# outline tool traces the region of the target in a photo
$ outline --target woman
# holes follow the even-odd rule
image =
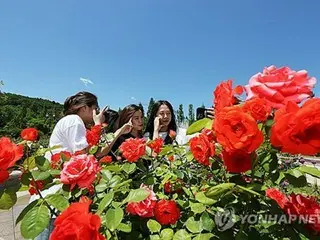
[[[148,120],[145,132],[145,136],[148,137],[153,140],[158,138],[160,137],[164,140],[164,144],[171,144],[173,141],[171,137],[169,136],[169,132],[172,131],[176,132],[177,131],[177,127],[174,113],[172,105],[167,101],[163,100],[160,100],[155,103],[151,111],[150,116]]]
[[[121,131],[124,133],[120,136],[119,136],[117,140],[113,146],[112,149],[113,152],[116,152],[120,146],[126,139],[131,138],[142,138],[143,136],[142,132],[143,130],[143,125],[144,113],[143,108],[134,104],[132,104],[127,106],[122,110],[120,111],[119,116],[115,125],[115,135],[118,135],[117,131],[125,126],[128,126],[130,130],[126,131]]]

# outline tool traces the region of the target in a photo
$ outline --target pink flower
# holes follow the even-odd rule
[[[96,177],[96,173],[100,170],[100,168],[96,159],[93,155],[89,155],[83,154],[81,155],[73,156],[69,161],[65,163],[62,172],[61,170],[61,175],[60,179],[62,183],[67,184],[71,184],[71,190],[77,185],[81,188],[87,188],[92,184]]]
[[[145,217],[145,218],[154,216],[153,212],[156,202],[157,199],[154,192],[145,185],[142,184],[140,187],[146,190],[150,193],[148,197],[144,200],[139,202],[131,202],[127,204],[126,210],[127,212],[133,215],[137,215],[141,217]]]
[[[316,83],[316,78],[308,76],[307,71],[305,70],[296,71],[292,70],[288,67],[283,67],[279,69],[272,65],[264,69],[262,73],[258,73],[251,77],[249,84],[244,87],[247,93],[247,100],[251,99],[255,97],[265,98],[270,106],[277,109],[285,105],[289,101],[293,101],[299,103],[311,97],[312,95],[312,89]]]

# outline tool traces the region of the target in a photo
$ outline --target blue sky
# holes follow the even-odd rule
[[[0,1],[0,77],[5,83],[3,91],[45,98],[61,102],[68,96],[82,90],[91,91],[99,97],[100,105],[110,105],[115,108],[140,101],[146,105],[151,97],[169,100],[177,108],[179,103],[189,104],[210,106],[212,101],[212,91],[220,81],[232,78],[236,84],[246,84],[249,78],[264,67],[273,64],[279,66],[287,65],[296,70],[305,69],[313,76],[320,78],[320,2],[316,0],[305,1],[291,0],[242,0],[122,0],[117,1],[101,0],[89,1],[85,0],[19,1],[8,1]],[[88,78],[95,83],[87,87],[79,80],[80,77]],[[320,95],[320,82],[315,89],[316,95]]]

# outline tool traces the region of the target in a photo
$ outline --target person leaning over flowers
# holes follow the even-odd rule
[[[46,158],[51,159],[52,154],[63,152],[68,152],[72,154],[79,152],[86,153],[90,150],[90,145],[87,139],[87,128],[92,124],[98,127],[104,122],[104,112],[105,108],[98,114],[98,102],[97,98],[94,94],[87,92],[80,92],[67,98],[64,103],[64,117],[58,121],[54,128],[49,141],[49,147],[59,146],[59,148],[54,149],[46,154]],[[52,219],[48,227],[36,238],[40,240],[49,239],[49,236],[53,229],[53,222]],[[42,191],[42,197],[54,193],[60,189],[62,185],[56,185],[46,190]],[[99,150],[96,156],[101,157],[108,154],[112,147],[109,145]],[[29,201],[33,201],[40,196],[34,194]]]

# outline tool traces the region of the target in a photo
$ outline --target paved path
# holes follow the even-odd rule
[[[15,222],[20,213],[28,203],[29,201],[29,192],[18,192],[18,198],[17,202],[15,206],[9,210],[0,210],[0,240],[16,240],[25,239],[21,236],[20,231],[20,224],[17,225],[19,226],[15,226]]]

